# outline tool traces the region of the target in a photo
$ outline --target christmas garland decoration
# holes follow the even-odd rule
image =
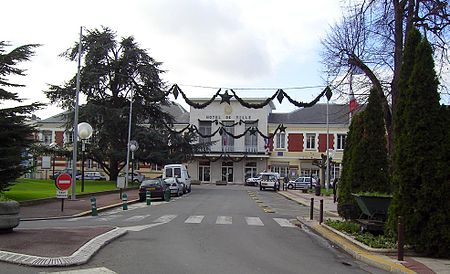
[[[286,128],[283,124],[279,124],[275,130],[273,134],[268,136],[261,132],[258,127],[250,127],[245,130],[242,134],[235,135],[225,129],[228,126],[222,126],[218,127],[215,131],[210,134],[202,134],[196,125],[191,124],[178,131],[174,130],[168,124],[164,124],[167,129],[172,133],[181,134],[185,132],[186,130],[191,133],[197,133],[200,137],[205,138],[209,138],[214,136],[218,133],[221,135],[226,134],[234,139],[238,139],[244,137],[249,131],[251,136],[257,133],[264,139],[271,139],[279,132],[285,132]]]
[[[222,94],[220,89],[215,93],[211,99],[206,102],[202,104],[196,103],[188,99],[185,93],[181,90],[177,84],[174,84],[169,90],[168,92],[173,94],[174,98],[177,99],[180,93],[188,105],[197,109],[202,109],[206,107],[212,103],[218,96],[222,97],[220,103],[226,103],[230,104],[230,100],[234,97],[241,105],[248,108],[259,109],[267,105],[276,98],[280,104],[285,97],[289,102],[297,107],[301,108],[310,107],[316,104],[320,99],[322,97],[326,94],[328,101],[332,94],[329,85],[315,98],[310,102],[303,102],[297,101],[293,99],[283,90],[279,89],[271,96],[267,98],[261,103],[249,103],[239,97],[233,89],[229,89],[232,94],[228,94],[228,89]]]
[[[248,158],[247,155],[244,154],[244,156],[240,157],[231,156],[229,153],[223,152],[218,156],[216,157],[209,157],[205,154],[202,155],[202,159],[203,159],[207,160],[211,162],[215,162],[221,159],[222,159],[225,161],[229,160],[233,162],[239,162]]]

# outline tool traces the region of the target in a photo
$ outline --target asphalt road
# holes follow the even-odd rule
[[[98,217],[84,217],[66,220],[22,222],[20,227],[49,227],[98,226],[111,225],[130,228],[131,232],[101,249],[86,265],[67,268],[33,268],[0,263],[1,273],[37,273],[76,270],[84,270],[95,273],[86,269],[103,267],[118,273],[301,273],[387,273],[355,260],[312,232],[292,224],[296,216],[308,216],[309,208],[297,204],[271,191],[260,191],[256,188],[239,186],[194,186],[192,193],[165,203],[155,203],[149,207],[142,203],[130,206],[129,210],[123,212],[120,208],[100,213]]]

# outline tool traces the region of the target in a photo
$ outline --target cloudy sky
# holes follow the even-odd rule
[[[131,35],[154,59],[163,63],[162,69],[168,71],[162,77],[169,85],[176,83],[191,97],[210,97],[218,90],[214,87],[231,88],[247,87],[272,88],[274,90],[246,91],[237,92],[242,97],[266,97],[272,95],[278,88],[316,86],[324,86],[327,78],[321,73],[320,54],[321,49],[320,40],[325,36],[330,24],[334,23],[341,16],[340,0],[317,0],[313,1],[283,0],[149,0],[105,1],[79,0],[74,2],[42,0],[10,0],[1,2],[3,27],[0,30],[0,40],[7,41],[14,46],[32,43],[42,44],[31,61],[20,65],[27,70],[27,77],[14,78],[15,82],[23,83],[27,87],[13,90],[28,101],[48,102],[43,93],[48,84],[61,84],[76,74],[77,62],[69,62],[57,56],[78,41],[80,26],[90,29],[106,26],[116,31],[119,37]],[[286,90],[290,96],[298,100],[309,101],[324,89],[319,87],[305,90]],[[39,117],[46,118],[61,111],[55,106],[50,105],[46,109],[36,112]],[[277,106],[278,111],[290,111],[296,109],[287,102]],[[0,107],[7,107],[12,105],[3,103]],[[194,86],[206,86],[214,88],[199,88]]]

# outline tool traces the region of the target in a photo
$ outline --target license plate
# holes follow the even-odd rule
[[[266,183],[262,183],[262,185],[266,186],[268,184]]]
[[[147,189],[151,191],[154,190],[156,189],[153,187]]]

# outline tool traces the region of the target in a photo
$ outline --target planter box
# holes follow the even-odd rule
[[[227,185],[227,182],[225,181],[216,181],[216,185]]]
[[[14,201],[2,201],[4,202],[0,202],[0,233],[8,232],[12,231],[12,229],[18,226],[20,221],[19,214],[20,207],[18,202]]]
[[[364,215],[367,215],[369,219],[385,220],[387,215],[390,202],[392,197],[374,196],[364,195],[352,194],[355,198],[359,207]]]

